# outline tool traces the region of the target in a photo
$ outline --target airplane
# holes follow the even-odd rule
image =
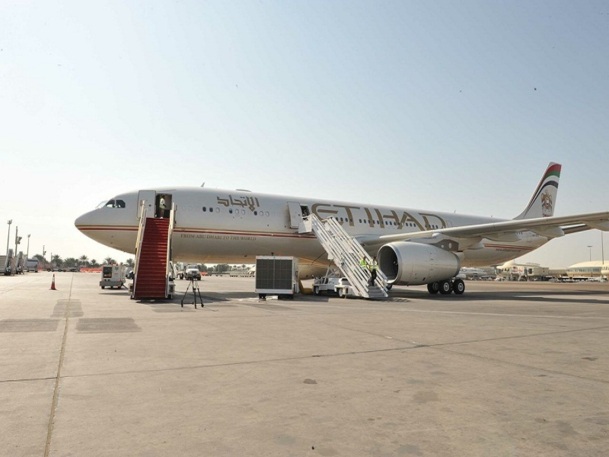
[[[469,267],[462,267],[459,272],[460,273],[456,276],[462,279],[489,279],[495,275],[491,274],[483,269],[479,268]]]
[[[324,249],[313,233],[299,233],[303,218],[312,213],[321,219],[332,218],[339,222],[348,234],[356,239],[371,256],[376,256],[379,269],[386,275],[389,288],[394,285],[426,285],[430,293],[463,294],[465,286],[457,277],[460,268],[497,265],[529,253],[554,238],[591,229],[609,231],[609,211],[567,216],[553,216],[562,165],[551,162],[546,169],[526,208],[512,220],[450,213],[258,193],[245,190],[224,190],[199,187],[185,187],[145,189],[120,194],[76,219],[75,226],[85,235],[107,246],[129,253],[134,253],[138,228],[138,209],[142,202],[158,202],[161,195],[176,208],[172,245],[172,260],[194,263],[253,263],[258,255],[293,256],[299,259],[299,275],[304,278],[323,273],[331,263]]]

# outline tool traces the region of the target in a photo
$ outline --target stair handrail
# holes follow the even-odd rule
[[[372,260],[356,241],[355,244],[351,239],[345,240],[342,232],[342,228],[334,218],[330,218],[324,222],[327,228],[328,227],[338,243],[346,241],[351,249],[341,253],[341,265],[349,268],[350,272],[357,281],[351,281],[353,286],[358,292],[359,296],[368,296],[368,292],[365,288],[365,284],[369,282],[370,272],[366,269],[362,268],[360,261],[361,257],[366,257],[368,264]]]
[[[170,210],[169,219],[169,223],[167,243],[166,262],[166,279],[165,296],[168,297],[170,292],[170,286],[169,281],[170,273],[174,273],[170,269],[170,261],[172,257],[172,236],[174,228],[175,222],[175,213],[177,209],[177,204],[173,203]]]
[[[347,232],[343,229],[339,222],[334,218],[328,218],[331,219],[331,223],[327,219],[325,223],[329,223],[335,227],[335,233],[338,233],[346,242],[355,241],[350,245],[357,251],[357,255],[358,254],[354,260],[357,265],[361,265],[359,263],[362,257],[365,257],[369,265],[373,264],[372,263],[372,258],[356,239],[349,236]],[[383,289],[386,289],[386,285],[388,280],[385,274],[377,267],[377,278],[374,284]]]
[[[317,237],[319,238],[329,255],[329,259],[339,268],[344,275],[350,278],[352,287],[356,290],[358,295],[366,296],[366,294],[359,285],[365,279],[363,271],[359,273],[354,273],[349,261],[349,255],[345,256],[344,250],[338,249],[335,245],[338,241],[336,238],[336,234],[328,227],[331,230],[326,230],[322,221],[313,214],[308,217],[311,222],[312,228]],[[326,225],[329,225],[327,218]]]
[[[141,250],[143,242],[143,235],[145,228],[147,216],[146,218],[146,203],[144,199],[140,203],[140,207],[138,210],[138,232],[136,240],[135,253],[135,260],[133,272],[133,278],[132,299],[135,295],[137,284],[137,275],[141,253]]]
[[[372,259],[357,240],[349,235],[335,218],[330,217],[322,221],[315,214],[310,214],[304,218],[305,225],[310,226],[312,230],[318,238],[328,253],[328,257],[341,271],[346,276],[350,279],[353,287],[359,296],[370,297],[368,286],[369,279],[371,274],[369,270],[362,268],[360,259],[365,258],[368,264],[372,264]],[[387,296],[386,289],[387,278],[381,271],[377,269],[377,277],[374,283],[381,291],[383,296]]]

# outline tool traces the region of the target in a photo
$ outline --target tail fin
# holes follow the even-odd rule
[[[556,163],[551,162],[548,166],[528,205],[522,213],[514,219],[526,219],[544,217],[549,217],[553,215],[554,211],[561,169],[561,165]]]

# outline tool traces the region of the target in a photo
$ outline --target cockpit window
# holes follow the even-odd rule
[[[125,202],[123,200],[117,199],[113,199],[106,202],[103,202],[99,204],[97,208],[101,208],[105,207],[110,208],[125,208],[126,206]]]

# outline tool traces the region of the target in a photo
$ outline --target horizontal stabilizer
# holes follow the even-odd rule
[[[603,231],[609,231],[609,221],[591,221],[593,222],[588,222],[588,225],[596,229]]]
[[[549,238],[554,238],[561,237],[565,235],[565,233],[562,228],[558,226],[552,227],[542,227],[531,230],[538,235]]]

